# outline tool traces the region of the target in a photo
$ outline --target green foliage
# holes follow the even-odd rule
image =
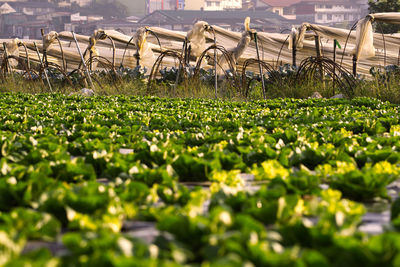
[[[399,12],[400,10],[400,2],[397,0],[387,0],[383,1],[379,0],[370,0],[368,1],[369,7],[369,12],[372,13],[393,12]],[[382,33],[388,34],[395,33],[399,32],[400,28],[400,26],[395,24],[390,24],[377,22],[376,31]]]
[[[369,98],[341,99],[276,99],[264,101],[235,102],[222,100],[120,96],[67,96],[60,94],[15,94],[5,93],[1,95],[0,118],[0,266],[37,266],[50,265],[73,266],[244,266],[354,266],[358,264],[369,266],[397,266],[399,262],[399,201],[392,203],[392,233],[371,237],[358,230],[366,210],[361,201],[390,201],[387,186],[399,177],[400,149],[399,106]],[[139,238],[149,225],[157,227],[145,242]],[[61,246],[62,250],[53,254],[45,247]],[[32,244],[45,244],[43,248],[32,249]],[[138,229],[129,227],[136,224],[145,224]]]

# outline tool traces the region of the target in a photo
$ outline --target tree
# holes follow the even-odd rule
[[[369,11],[370,13],[391,12],[400,12],[400,1],[398,0],[369,0]],[[400,31],[400,25],[383,23],[377,23],[376,26],[376,31],[382,33],[396,33]]]

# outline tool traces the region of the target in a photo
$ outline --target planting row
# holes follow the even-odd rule
[[[87,265],[114,266],[153,265],[256,266],[350,266],[355,264],[369,266],[383,264],[395,266],[400,264],[399,250],[400,204],[388,191],[388,185],[397,180],[400,172],[400,127],[398,106],[370,99],[301,100],[281,99],[256,102],[229,102],[199,99],[168,99],[119,96],[85,98],[80,96],[3,94],[0,112],[0,265],[16,266],[30,262],[40,265],[44,263],[64,266]],[[360,231],[367,209],[364,203],[380,203],[391,208],[391,223],[385,226],[388,233],[370,236]],[[154,237],[143,239],[129,231],[130,224],[144,221],[154,223],[157,231]],[[38,243],[46,246],[32,246]]]

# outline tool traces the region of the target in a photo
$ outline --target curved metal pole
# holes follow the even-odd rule
[[[263,42],[261,40],[260,44],[261,43],[262,57],[263,62],[264,61],[264,57],[265,59],[264,55],[265,57],[264,50]]]
[[[384,68],[386,65],[386,47],[385,36],[383,32],[382,25],[378,23],[378,25],[380,28],[383,40],[384,50]]]
[[[180,73],[181,69],[185,68],[185,60],[184,58],[185,48],[187,44],[187,39],[186,36],[183,45],[181,54],[181,58],[180,63],[181,61],[183,65],[179,64],[175,84],[173,88],[174,88],[174,94],[175,94],[177,86],[179,82],[180,78]]]
[[[161,44],[160,40],[158,36],[155,32],[150,29],[146,28],[146,30],[152,34],[157,40],[160,47],[160,50],[162,50]]]
[[[123,64],[127,49],[128,49],[129,44],[131,44],[135,47],[133,43],[131,42],[134,40],[135,36],[132,36],[126,45],[124,51],[122,59],[120,66],[123,67]],[[157,34],[153,31],[147,28],[145,29],[150,32],[157,40],[160,47],[160,51],[162,52],[162,48],[160,40]],[[138,63],[137,65],[139,65]]]
[[[19,46],[23,46],[24,48],[27,61],[27,67],[29,71],[30,69],[30,59],[27,47],[26,46],[23,42],[21,42],[17,45]]]
[[[112,66],[113,71],[115,67],[115,63],[116,51],[115,44],[113,38],[106,34],[105,33],[106,38],[108,38],[111,42],[113,51]]]
[[[348,35],[346,39],[345,45],[343,50],[340,64],[340,67],[342,67],[342,65],[344,57],[345,52],[347,47],[348,41],[351,35],[351,32],[356,29],[356,24],[357,26],[358,21],[356,21],[351,28]]]
[[[290,37],[290,33],[286,38],[281,47],[278,54],[277,61],[277,67],[278,65],[279,59],[284,46],[289,38]]]
[[[160,48],[160,53],[162,53],[162,48],[160,40],[158,36],[155,32],[150,29],[146,27],[146,30],[152,34],[157,40],[158,44]],[[161,63],[162,65],[162,62]]]
[[[64,53],[62,45],[60,40],[58,36],[56,38],[57,42],[58,41],[61,53],[62,60],[64,72],[68,71],[67,70],[67,67]]]
[[[19,42],[18,45],[18,47],[23,46],[25,50],[26,59],[27,63],[27,71],[30,78],[32,80],[30,65],[30,60],[28,50],[26,46],[23,42]]]
[[[120,66],[121,67],[123,67],[123,64],[126,52],[128,48],[129,44],[131,44],[135,47],[133,43],[132,42],[134,38],[134,36],[132,36],[126,45],[124,51]]]

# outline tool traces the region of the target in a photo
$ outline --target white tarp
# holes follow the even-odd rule
[[[388,35],[373,33],[371,24],[374,20],[389,23],[400,23],[400,13],[380,13],[369,15],[357,24],[357,29],[352,31],[319,25],[306,23],[301,26],[296,37],[297,41],[297,64],[307,57],[316,55],[314,35],[318,34],[321,38],[322,55],[329,58],[333,58],[334,38],[341,44],[342,48],[338,48],[336,58],[338,63],[342,62],[343,66],[350,71],[352,70],[352,59],[355,54],[358,59],[358,72],[362,74],[368,74],[371,67],[393,64],[398,64],[399,56],[400,36],[396,34]],[[292,60],[292,51],[288,48],[290,40],[289,34],[258,32],[260,55],[263,60],[273,65],[290,64]],[[155,37],[149,34],[147,40],[149,46],[157,59],[161,51],[172,50],[180,53],[187,32],[169,30],[158,27],[149,27],[152,33],[158,36],[161,46]],[[114,40],[116,49],[115,54],[116,58],[115,67],[120,66],[126,47],[127,51],[124,60],[124,65],[130,67],[136,67],[136,60],[133,56],[136,52],[136,40],[130,36],[112,30],[104,32]],[[80,64],[80,57],[70,32],[61,32],[57,35],[61,40],[69,71],[75,68]],[[230,31],[214,25],[217,43],[228,49],[235,48],[241,37],[241,33]],[[113,51],[110,41],[106,39],[96,41],[96,47],[100,56],[104,57],[111,61],[113,56]],[[47,53],[50,61],[62,66],[61,51],[57,42],[50,46]],[[239,60],[238,65],[238,71],[246,59],[256,57],[255,43],[252,41]],[[76,34],[82,53],[88,46],[90,36]],[[176,66],[177,61],[168,57],[163,63],[163,66]],[[214,36],[210,33],[206,33],[206,47],[213,44]],[[36,52],[31,50],[29,54],[32,60],[37,60]],[[28,48],[33,49],[33,41],[29,40],[25,42]],[[36,40],[38,47],[42,52],[42,40]],[[21,46],[19,56],[25,57],[25,53],[21,53],[23,48]]]

